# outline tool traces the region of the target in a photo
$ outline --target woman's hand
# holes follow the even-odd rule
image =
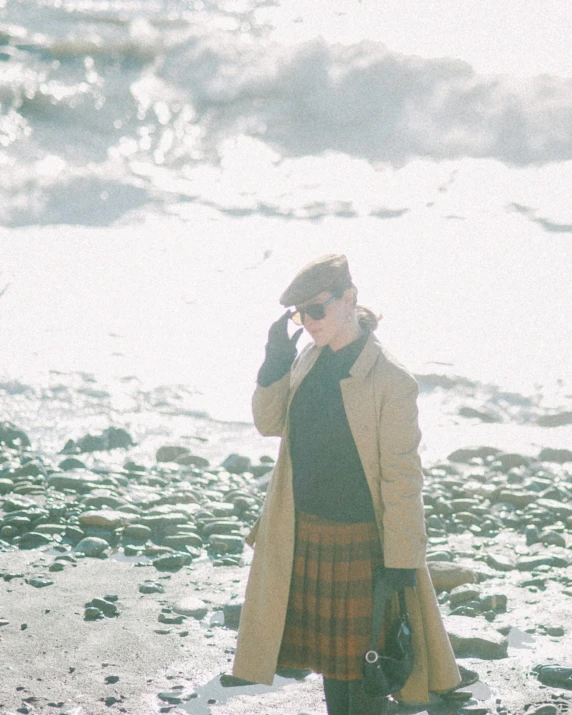
[[[257,383],[262,387],[267,387],[281,379],[288,373],[297,354],[296,344],[302,332],[303,327],[296,331],[291,338],[288,334],[288,321],[290,317],[290,311],[286,311],[278,320],[273,323],[269,329],[265,360],[258,373]]]
[[[271,326],[268,335],[267,351],[288,355],[296,355],[296,344],[304,328],[298,329],[291,338],[288,334],[288,321],[292,313],[288,310],[276,321]]]

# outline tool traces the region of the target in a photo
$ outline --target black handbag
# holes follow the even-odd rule
[[[376,569],[373,602],[372,637],[369,650],[363,655],[363,671],[362,690],[368,697],[375,698],[387,696],[400,690],[405,684],[413,670],[414,658],[412,638],[403,588],[398,591],[399,607],[399,618],[386,630],[384,647],[382,651],[376,650],[383,622],[383,618],[386,604],[395,591],[387,585],[381,574],[381,569]]]

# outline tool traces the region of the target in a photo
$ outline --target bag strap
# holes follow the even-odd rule
[[[383,624],[383,619],[386,602],[391,599],[395,591],[390,586],[387,580],[382,578],[382,571],[379,566],[375,571],[374,591],[373,598],[372,631],[372,636],[370,644],[370,651],[377,651],[378,644],[381,631]],[[400,589],[398,593],[400,613],[403,618],[407,618],[407,610],[404,589]]]

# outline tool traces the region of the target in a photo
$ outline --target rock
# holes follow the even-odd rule
[[[186,597],[177,602],[173,607],[173,611],[178,614],[195,618],[199,620],[205,617],[209,609],[203,600],[195,597]]]
[[[463,584],[477,582],[477,574],[471,569],[454,563],[438,562],[428,562],[427,564],[434,587],[438,591],[450,591],[454,588]]]
[[[120,677],[116,675],[107,675],[104,680],[106,684],[113,684],[117,683],[120,679]]]
[[[492,568],[496,570],[505,572],[510,571],[515,569],[515,563],[510,559],[502,556],[491,554],[486,555],[486,564]]]
[[[50,476],[47,481],[47,486],[57,490],[62,491],[67,489],[79,493],[87,493],[101,482],[100,477],[86,470],[84,471],[79,471],[62,474],[57,473]]]
[[[572,668],[556,666],[542,666],[538,673],[538,678],[541,683],[548,686],[568,689],[572,689]]]
[[[83,553],[85,556],[95,558],[100,557],[109,547],[109,543],[103,539],[95,537],[85,537],[75,546],[74,551],[77,553]]]
[[[444,619],[445,627],[450,639],[456,657],[473,657],[487,660],[505,658],[508,652],[508,639],[488,624],[479,619],[462,616],[449,616]]]
[[[33,531],[23,534],[18,545],[20,549],[25,549],[25,550],[37,548],[52,543],[52,539],[48,536],[44,534]]]
[[[564,412],[547,415],[542,416],[537,419],[537,424],[541,426],[550,427],[554,427],[572,424],[572,411],[564,411]]]
[[[528,710],[526,715],[559,715],[559,709],[555,705],[546,703],[533,710]]]
[[[77,518],[82,527],[88,526],[99,526],[111,529],[116,529],[137,518],[136,516],[127,514],[123,512],[111,510],[94,510],[81,513]]]
[[[456,450],[448,455],[447,459],[452,462],[465,463],[469,463],[474,459],[480,459],[484,461],[501,453],[502,450],[490,447],[483,446],[479,447],[467,447]]]
[[[491,465],[493,468],[497,468],[504,472],[508,472],[511,469],[522,467],[528,467],[530,464],[530,460],[522,455],[517,453],[502,453],[495,456],[495,458]]]
[[[490,594],[480,599],[479,605],[479,609],[483,611],[506,612],[507,608],[507,596],[504,594]]]
[[[175,615],[163,613],[160,613],[158,617],[158,621],[165,624],[170,625],[179,625],[183,623],[186,617],[182,615]]]
[[[242,601],[231,601],[233,602],[226,603],[223,608],[224,622],[225,626],[229,628],[238,628],[241,613],[242,609],[243,603]]]
[[[190,554],[184,554],[179,553],[175,554],[171,554],[159,557],[153,560],[153,566],[160,571],[178,571],[184,566],[190,564],[192,561]]]
[[[165,545],[176,550],[179,550],[187,546],[198,548],[202,548],[202,539],[198,534],[192,533],[188,533],[186,534],[180,534],[164,537],[163,542]]]
[[[153,581],[147,580],[140,584],[138,588],[139,592],[144,594],[159,593],[164,593],[165,590],[163,585]]]
[[[551,516],[555,515],[561,518],[572,517],[572,504],[562,502],[551,499],[540,498],[537,502],[537,506],[549,512]]]
[[[552,462],[563,464],[567,462],[572,462],[572,451],[567,449],[562,449],[544,448],[539,454],[538,459],[539,461]]]
[[[157,462],[173,462],[179,457],[186,454],[190,454],[190,450],[188,448],[181,446],[162,446],[157,450],[155,458]]]
[[[129,540],[141,542],[145,542],[150,538],[152,533],[151,529],[147,526],[140,524],[129,524],[124,530],[123,535],[124,539]]]
[[[68,471],[78,469],[87,469],[85,463],[78,459],[73,457],[69,457],[61,461],[58,465],[59,469],[64,471]]]
[[[3,444],[11,448],[21,449],[30,446],[30,441],[27,435],[10,422],[6,421],[0,423],[0,444]]]
[[[84,614],[84,619],[87,621],[99,620],[104,618],[103,612],[99,609],[95,607],[91,607],[86,608]]]
[[[199,468],[205,468],[209,466],[210,462],[205,458],[189,453],[181,455],[174,460],[176,464],[183,466],[191,466]]]
[[[242,536],[238,536],[218,534],[209,535],[209,543],[210,547],[217,551],[220,551],[224,553],[242,553],[244,546],[244,540]]]
[[[235,533],[239,530],[241,525],[238,521],[222,520],[218,520],[207,523],[203,528],[202,532],[205,536],[209,536],[213,534],[231,534]]]
[[[14,482],[11,479],[7,478],[0,478],[0,495],[2,495],[8,493],[12,490],[14,486]]]
[[[548,555],[541,555],[521,559],[517,562],[516,567],[519,571],[531,571],[535,569],[540,566],[554,566],[554,560],[552,556]]]
[[[480,589],[468,584],[464,584],[451,589],[449,596],[449,603],[452,609],[460,605],[479,598],[481,593]]]
[[[158,693],[157,697],[164,702],[171,704],[181,704],[183,701],[182,694],[181,690],[177,689],[171,690]]]
[[[250,458],[233,453],[224,460],[221,466],[228,472],[236,474],[241,474],[249,470],[251,463]]]
[[[565,629],[561,626],[545,626],[544,629],[547,635],[554,637],[562,637],[565,633]]]
[[[118,617],[120,614],[119,610],[114,603],[105,599],[95,598],[89,602],[85,604],[86,609],[90,608],[94,608],[99,609],[107,618]]]
[[[438,551],[432,552],[427,553],[426,560],[431,561],[450,562],[453,560],[453,556],[451,552],[447,551]]]
[[[463,406],[458,410],[458,414],[463,417],[468,418],[474,418],[479,419],[483,422],[488,423],[498,423],[502,422],[502,418],[497,414],[491,411],[480,411],[473,408],[467,406]]]
[[[132,438],[127,431],[121,428],[109,427],[99,436],[88,434],[81,438],[76,442],[69,440],[61,451],[62,454],[74,454],[98,451],[107,451],[118,448],[129,448],[135,444]]]
[[[54,581],[48,578],[39,576],[28,579],[26,579],[26,583],[36,588],[41,588],[49,586],[54,584]]]
[[[556,546],[566,548],[566,541],[562,534],[556,532],[551,530],[545,530],[539,534],[538,539],[541,543],[547,546]]]
[[[536,501],[537,495],[534,493],[522,490],[504,489],[500,489],[495,497],[495,501],[508,504],[520,509],[523,508]]]

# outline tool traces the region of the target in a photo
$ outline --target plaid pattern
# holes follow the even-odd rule
[[[375,522],[339,523],[296,511],[296,537],[293,570],[286,621],[277,668],[291,667],[310,670],[338,680],[353,680],[362,678],[362,658],[370,643],[372,619],[373,569],[382,562],[382,554]],[[383,635],[379,647],[383,645]]]

